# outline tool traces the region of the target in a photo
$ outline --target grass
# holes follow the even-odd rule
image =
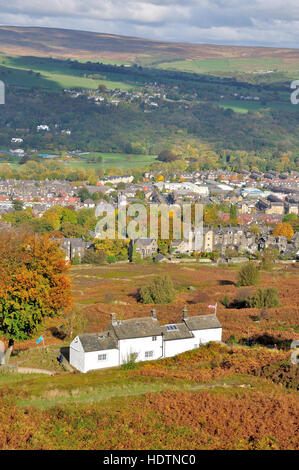
[[[72,167],[76,168],[80,167],[91,168],[104,168],[115,167],[124,169],[128,168],[132,168],[138,166],[147,166],[154,162],[157,156],[151,155],[130,155],[122,153],[108,153],[92,152],[80,157],[80,159],[72,160],[66,162],[66,165]],[[98,161],[88,161],[88,159],[98,159]]]
[[[16,402],[21,406],[33,406],[37,408],[43,409],[55,406],[59,406],[75,404],[87,404],[109,400],[116,397],[121,398],[143,395],[147,393],[156,393],[161,392],[170,387],[165,383],[135,383],[128,380],[128,383],[120,386],[104,387],[94,389],[90,387],[83,389],[74,388],[69,391],[61,391],[53,389],[48,392],[46,392],[40,397],[32,397],[28,399],[23,399]],[[180,387],[172,387],[172,389],[177,389]]]
[[[16,86],[31,87],[35,86],[47,89],[54,90],[62,88],[74,88],[97,89],[100,84],[104,84],[108,89],[119,89],[123,90],[132,89],[134,86],[123,82],[106,79],[93,79],[83,76],[80,70],[71,69],[68,65],[60,64],[50,65],[43,61],[38,62],[35,58],[31,64],[30,59],[21,57],[14,57],[0,56],[0,78],[7,84]],[[40,76],[35,75],[40,73]]]
[[[128,169],[136,167],[143,167],[148,166],[154,162],[158,158],[154,155],[130,155],[123,153],[108,153],[92,152],[74,159],[62,161],[65,166],[76,169],[84,168],[85,169],[90,169],[103,168],[105,169],[113,167],[124,169]],[[18,163],[12,163],[6,160],[4,155],[0,160],[0,165],[6,163],[11,166],[12,169],[19,171],[20,167]],[[45,150],[43,153],[52,153]],[[45,159],[40,158],[40,162]],[[61,161],[59,158],[55,161]],[[96,161],[88,161],[90,159],[94,160]]]
[[[157,65],[158,68],[166,69],[170,69],[195,73],[209,73],[213,74],[220,73],[226,73],[239,72],[248,73],[271,70],[278,71],[289,72],[291,67],[292,70],[299,70],[299,65],[295,63],[289,63],[282,58],[217,58],[219,59],[182,60],[167,62],[162,62]]]

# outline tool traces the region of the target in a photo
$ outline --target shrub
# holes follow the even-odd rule
[[[248,262],[240,269],[239,276],[239,280],[238,285],[243,286],[249,286],[258,284],[260,275],[259,276],[259,271],[257,266],[252,262]]]
[[[260,268],[264,270],[270,271],[273,267],[274,259],[275,259],[274,254],[272,251],[265,251],[261,257],[261,261]]]
[[[113,255],[108,255],[106,258],[106,260],[108,264],[112,264],[116,262],[116,257]]]
[[[81,260],[78,254],[77,254],[73,257],[72,261],[72,265],[79,265],[81,262]]]
[[[140,302],[147,304],[151,303],[158,304],[166,304],[172,302],[175,298],[175,291],[174,286],[172,280],[168,276],[162,277],[163,276],[158,276],[151,281],[148,285],[140,289]]]
[[[229,300],[227,296],[225,296],[221,302],[226,308],[228,308],[230,304]]]
[[[277,289],[275,288],[259,288],[256,292],[253,297],[249,298],[248,298],[246,302],[248,307],[255,308],[262,308],[266,307],[268,308],[275,307],[279,306],[278,293]]]
[[[127,360],[122,364],[121,368],[125,370],[132,370],[136,368],[137,366],[136,362],[138,354],[136,353],[131,353],[127,358]]]
[[[88,264],[92,264],[99,265],[104,264],[106,259],[106,253],[103,251],[99,251],[87,250],[82,258],[82,263]]]

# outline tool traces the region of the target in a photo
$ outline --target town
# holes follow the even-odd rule
[[[54,180],[43,181],[21,180],[0,180],[0,206],[1,226],[6,227],[36,221],[42,222],[58,205],[76,214],[88,209],[91,218],[95,213],[96,207],[104,212],[107,206],[117,209],[118,205],[130,205],[138,202],[148,207],[154,204],[165,204],[170,209],[176,205],[201,203],[204,209],[202,246],[199,254],[195,253],[190,240],[171,239],[161,244],[158,239],[135,237],[127,254],[127,260],[132,262],[132,251],[139,258],[144,259],[148,258],[161,262],[177,262],[181,259],[200,259],[205,262],[241,262],[268,248],[273,250],[279,260],[294,261],[298,258],[299,240],[298,234],[299,172],[283,173],[272,171],[264,173],[256,171],[252,172],[243,171],[238,173],[220,170],[188,173],[181,171],[175,172],[170,179],[161,177],[160,172],[145,172],[139,182],[132,176],[124,174],[100,178],[96,184],[92,185],[85,181],[77,182]],[[56,227],[49,225],[43,229],[47,232],[56,232],[63,238],[62,245],[68,260],[82,262],[87,251],[96,251],[93,241],[96,237],[95,224],[80,237],[80,225],[74,218],[73,222]],[[119,261],[125,261],[123,256]]]

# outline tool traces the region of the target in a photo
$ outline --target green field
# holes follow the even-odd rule
[[[123,82],[106,79],[94,79],[85,77],[80,70],[71,69],[67,64],[48,64],[41,60],[39,64],[38,59],[33,58],[31,63],[29,58],[0,56],[0,78],[6,83],[10,85],[29,87],[37,86],[48,89],[71,88],[97,89],[100,84],[104,84],[108,89],[120,89],[124,90],[133,88],[134,86]]]
[[[220,58],[218,59],[190,60],[183,60],[159,63],[156,67],[163,69],[170,69],[195,73],[213,73],[211,74],[237,72],[247,73],[272,71],[277,72],[286,72],[284,73],[299,71],[299,64],[289,64],[281,58]]]
[[[157,156],[151,155],[132,155],[117,153],[108,153],[92,152],[87,155],[82,156],[75,161],[72,160],[65,163],[69,166],[76,168],[80,167],[89,168],[104,168],[115,167],[124,169],[129,168],[133,168],[139,166],[145,166],[149,165],[154,162]],[[99,161],[90,162],[87,160],[90,158],[97,158]]]
[[[58,161],[69,167],[76,169],[82,168],[87,169],[106,168],[114,167],[124,169],[139,167],[146,167],[153,163],[157,157],[154,155],[137,155],[118,153],[109,153],[91,152],[85,155],[82,155],[75,159],[69,160],[62,160],[59,158],[51,161]],[[20,170],[20,165],[16,163],[7,162],[4,156],[0,160],[0,164],[6,163],[16,170]],[[40,161],[49,161],[40,157]],[[89,161],[89,159],[93,159],[95,161]],[[46,150],[44,153],[48,153]]]

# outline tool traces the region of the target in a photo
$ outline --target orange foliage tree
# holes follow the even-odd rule
[[[290,223],[284,222],[277,225],[274,230],[273,233],[274,236],[284,236],[288,238],[288,239],[292,239],[294,235],[294,231],[292,226]]]
[[[66,308],[72,305],[71,286],[67,273],[69,265],[65,260],[64,254],[57,244],[50,240],[48,235],[37,236],[21,232],[8,231],[1,234],[0,249],[0,334],[4,334],[9,341],[9,346],[4,360],[8,362],[15,341],[27,340],[35,333],[42,324],[45,318],[58,316]]]

